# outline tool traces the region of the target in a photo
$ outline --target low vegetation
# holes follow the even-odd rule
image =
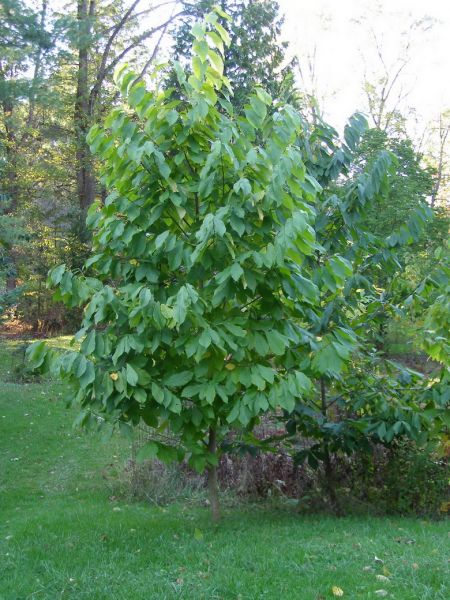
[[[116,600],[195,598],[237,600],[271,598],[328,599],[343,591],[346,598],[377,598],[381,596],[399,600],[444,600],[448,597],[449,545],[448,521],[394,517],[346,517],[337,520],[331,516],[299,515],[296,504],[280,499],[256,503],[241,503],[226,499],[221,527],[213,526],[201,495],[187,496],[165,507],[146,502],[132,502],[123,487],[122,474],[131,454],[129,441],[118,435],[102,441],[98,435],[72,429],[71,422],[77,413],[65,407],[63,384],[48,380],[35,383],[10,383],[15,342],[0,341],[0,484],[2,515],[0,526],[0,599],[9,600],[18,598]],[[64,346],[64,342],[56,338],[51,345]]]

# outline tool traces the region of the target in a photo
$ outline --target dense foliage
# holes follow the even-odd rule
[[[233,94],[230,99],[237,112],[241,112],[256,84],[260,85],[275,98],[293,96],[293,63],[287,64],[286,55],[287,43],[279,41],[284,19],[280,17],[278,1],[273,0],[264,0],[256,2],[245,0],[221,0],[220,7],[231,19],[219,16],[218,26],[226,28],[229,33],[230,42],[224,49],[224,73],[233,84]],[[203,0],[193,3],[184,0],[184,12],[173,33],[173,57],[184,65],[189,63],[192,57],[191,27],[197,21],[202,21],[213,8],[216,3],[212,0]],[[178,85],[174,72],[169,79],[169,84]]]
[[[81,405],[80,423],[96,422],[99,416],[125,431],[141,422],[176,435],[176,446],[153,440],[143,448],[142,455],[168,461],[186,458],[197,471],[207,469],[214,517],[218,517],[216,469],[222,442],[232,428],[245,428],[249,434],[260,416],[281,409],[287,422],[288,440],[298,460],[324,461],[331,499],[335,502],[330,452],[351,452],[373,440],[389,443],[398,435],[424,440],[427,431],[440,433],[448,399],[442,388],[376,354],[376,328],[396,306],[388,290],[398,270],[398,249],[416,239],[429,212],[422,206],[387,237],[363,229],[369,209],[388,194],[389,173],[395,172],[396,160],[383,150],[359,170],[354,161],[367,122],[356,114],[347,126],[343,145],[330,127],[319,123],[311,130],[292,107],[275,101],[259,86],[249,98],[242,116],[236,116],[231,102],[232,86],[223,72],[224,47],[231,41],[218,19],[226,17],[219,9],[195,25],[192,64],[187,76],[179,63],[173,64],[184,99],[174,99],[170,90],[156,88],[149,92],[137,74],[122,67],[117,73],[117,84],[128,105],[113,110],[103,126],[93,126],[87,140],[103,166],[102,183],[110,192],[103,205],[93,205],[87,220],[93,231],[93,249],[81,275],[61,265],[50,273],[50,283],[58,288],[56,298],[71,306],[85,306],[82,327],[74,338],[81,343],[80,350],[54,355],[41,342],[30,348],[32,365],[44,369],[50,365],[74,386],[74,397]],[[318,442],[304,450],[297,447],[297,432]],[[380,289],[372,275],[377,268],[385,272],[386,289]]]

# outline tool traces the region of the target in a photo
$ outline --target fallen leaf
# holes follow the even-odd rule
[[[384,597],[388,596],[388,592],[387,591],[383,589],[379,589],[374,592],[377,596]]]
[[[337,586],[333,586],[331,590],[334,596],[342,597],[344,595],[344,591],[339,587]]]
[[[377,580],[383,582],[388,582],[390,581],[389,578],[384,575],[378,574],[377,573],[376,578]]]
[[[418,563],[413,563],[412,566],[413,569],[418,569],[419,567]]]
[[[194,534],[194,538],[198,541],[204,540],[203,539],[204,537],[202,532],[200,529],[196,528],[195,529]]]
[[[398,543],[402,543],[404,544],[411,545],[416,543],[416,540],[411,538],[399,537],[393,539],[395,541]]]

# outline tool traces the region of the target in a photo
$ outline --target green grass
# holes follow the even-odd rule
[[[219,527],[211,525],[208,509],[189,499],[164,508],[126,501],[126,495],[115,500],[115,478],[129,456],[129,442],[114,437],[105,444],[94,434],[81,433],[70,428],[74,413],[64,408],[64,386],[53,381],[36,384],[0,383],[0,600],[48,599],[105,600],[196,599],[296,599],[315,600],[333,598],[332,585],[344,589],[344,599],[377,598],[376,590],[386,590],[390,599],[445,599],[449,598],[448,573],[450,550],[448,521],[432,522],[402,518],[334,518],[326,516],[300,516],[292,506],[271,504],[229,506]],[[0,378],[12,369],[11,344],[0,340]],[[376,575],[386,575],[390,581],[379,581]],[[375,562],[375,555],[383,560],[385,565]]]

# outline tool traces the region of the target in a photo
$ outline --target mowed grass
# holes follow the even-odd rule
[[[268,503],[234,505],[225,509],[222,523],[217,527],[211,524],[208,509],[189,499],[164,508],[128,501],[126,495],[116,497],[115,481],[130,455],[129,442],[119,437],[103,443],[96,434],[87,434],[72,429],[71,423],[75,413],[64,406],[65,389],[60,383],[48,381],[34,384],[0,383],[0,600],[50,599],[128,600],[171,599],[294,599],[317,600],[333,598],[332,586],[342,588],[345,598],[437,599],[448,600],[450,593],[448,572],[450,555],[449,523],[400,518],[334,518],[327,516],[301,516],[291,505]],[[0,379],[10,379],[8,372],[13,368],[12,343],[0,340]]]

